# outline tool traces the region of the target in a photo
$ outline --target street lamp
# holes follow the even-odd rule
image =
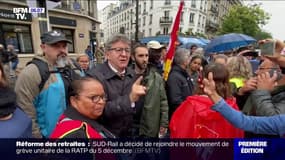
[[[133,17],[134,13],[131,9],[130,16],[130,38],[133,42],[134,40],[133,27],[134,23],[135,24],[137,23],[133,22]]]
[[[139,27],[138,24],[139,26],[138,22],[139,14],[138,16],[139,4],[139,0],[136,0],[136,26],[135,37],[135,41],[138,42],[139,42],[138,37],[138,33]]]
[[[41,35],[46,32],[48,31],[48,17],[47,15],[48,13],[46,5],[46,0],[39,0],[41,1],[37,1],[38,5],[37,3],[38,7],[46,9],[45,10],[45,12],[44,13],[40,13],[38,14],[39,16],[39,25],[40,33]]]
[[[44,8],[45,10],[45,12],[44,13],[40,13],[38,14],[39,16],[39,23],[40,33],[41,35],[49,30],[49,22],[48,17],[49,19],[48,15],[47,4],[47,0],[38,0],[37,2],[37,6],[41,8]],[[55,2],[59,2],[62,0],[48,0],[50,1]]]

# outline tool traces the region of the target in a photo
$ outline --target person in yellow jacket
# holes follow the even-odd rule
[[[230,57],[227,62],[227,67],[229,71],[230,75],[230,81],[233,85],[233,90],[235,90],[235,88],[239,88],[243,86],[245,80],[250,79],[248,78],[252,77],[252,69],[251,65],[249,61],[246,57],[240,56],[233,56],[235,57]]]

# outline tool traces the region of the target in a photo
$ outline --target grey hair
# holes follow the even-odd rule
[[[128,37],[122,34],[117,34],[113,36],[114,37],[109,38],[107,42],[106,43],[106,50],[107,50],[111,49],[112,45],[117,42],[121,42],[126,43],[129,45],[131,45],[131,42]]]
[[[184,48],[178,48],[175,53],[174,59],[174,63],[178,65],[180,65],[184,63],[189,57],[190,55],[190,51]]]
[[[226,63],[228,60],[228,56],[227,56],[223,54],[219,54],[214,57],[214,62],[218,59],[224,59]]]

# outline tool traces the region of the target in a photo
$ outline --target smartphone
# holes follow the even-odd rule
[[[261,55],[261,50],[259,49],[255,49],[255,52],[257,52],[257,56],[260,57]]]
[[[281,72],[276,69],[271,69],[269,72],[271,78],[273,75],[275,71],[277,74],[277,80],[275,81],[277,81],[281,80],[283,76]]]
[[[271,42],[267,42],[259,45],[261,55],[264,55],[273,56],[273,55],[275,52],[275,43],[277,42],[273,41],[269,41]]]
[[[202,71],[198,71],[198,77],[197,81],[199,85],[200,88],[203,88],[203,72]]]

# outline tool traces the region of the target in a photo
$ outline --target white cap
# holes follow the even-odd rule
[[[158,41],[151,40],[153,41],[149,41],[147,44],[147,48],[148,48],[151,49],[149,48],[155,49],[159,49],[165,46],[161,45]]]

